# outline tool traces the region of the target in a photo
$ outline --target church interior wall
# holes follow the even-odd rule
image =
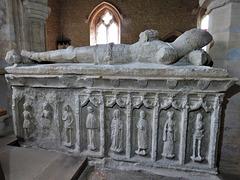
[[[170,0],[166,1],[142,0],[132,1],[134,0],[122,0],[118,1],[110,0],[108,2],[115,6],[123,17],[121,28],[121,43],[126,44],[131,44],[138,41],[140,33],[147,29],[154,29],[159,31],[159,38],[163,37],[173,31],[177,31],[184,32],[189,29],[193,28],[197,26],[197,18],[198,0],[189,1],[185,0]],[[71,40],[71,45],[76,46],[90,46],[90,34],[89,25],[86,21],[90,13],[96,6],[102,2],[101,0],[71,0],[63,1],[49,0],[48,4],[52,11],[47,21],[47,50],[51,50],[56,49],[56,42],[57,38],[56,34],[58,34],[58,39],[62,37]],[[60,23],[58,23],[58,17],[60,18]],[[58,12],[61,14],[58,16]]]

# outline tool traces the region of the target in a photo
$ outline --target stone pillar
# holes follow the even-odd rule
[[[13,26],[12,17],[11,4],[9,1],[5,0],[0,0],[0,109],[7,110],[7,115],[0,117],[0,136],[2,136],[11,131],[12,127],[12,123],[11,116],[12,116],[11,109],[11,91],[8,85],[7,84],[4,76],[6,72],[4,69],[7,65],[4,59],[6,52],[11,49],[14,45],[14,43],[10,43],[14,40],[15,36]]]
[[[8,115],[0,118],[0,134],[11,126],[11,120],[5,120],[7,119],[11,119],[12,114],[11,111],[11,91],[6,82],[4,76],[6,73],[4,69],[7,65],[4,59],[6,54],[8,50],[14,49],[20,52],[23,49],[34,51],[45,51],[45,23],[49,13],[51,9],[47,5],[47,0],[25,0],[21,1],[11,0],[0,0],[0,82],[1,86],[0,91],[0,109],[4,109],[8,111]]]
[[[46,0],[44,1],[24,0],[23,3],[24,11],[25,15],[27,18],[27,22],[29,29],[27,32],[29,33],[28,40],[30,44],[30,47],[31,51],[45,51],[45,23],[49,13],[50,13],[50,9],[47,5],[47,1]]]
[[[230,76],[234,76],[240,78],[240,31],[240,0],[200,0],[199,3],[201,7],[206,9],[206,12],[209,16],[209,31],[213,36],[215,43],[213,47],[208,51],[213,59],[215,67],[219,67],[227,69],[230,75]],[[240,110],[239,112],[240,104],[240,89],[239,85],[235,85],[228,91],[226,97],[229,98],[227,103],[226,99],[223,105],[225,112],[223,115],[224,122],[224,126],[222,138],[222,144],[220,162],[220,172],[223,172],[236,174],[236,173],[240,174],[240,168],[239,164],[240,158],[240,145],[239,141],[240,127]]]

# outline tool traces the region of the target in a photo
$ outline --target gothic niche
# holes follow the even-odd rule
[[[147,153],[148,145],[148,122],[146,118],[146,114],[145,111],[141,110],[140,113],[140,117],[138,121],[136,127],[137,125],[137,136],[138,148],[135,152],[136,154],[144,156],[147,155],[148,151]]]
[[[205,158],[201,156],[201,152],[202,140],[204,136],[204,132],[205,130],[204,128],[203,117],[201,113],[198,113],[196,118],[195,125],[195,130],[193,136],[193,153],[191,157],[191,159],[194,161],[201,162]]]
[[[82,137],[80,141],[81,141],[82,148],[87,149],[87,151],[90,151],[91,155],[95,154],[95,155],[99,155],[99,152],[97,154],[93,153],[102,150],[100,133],[101,123],[100,124],[101,116],[101,105],[100,105],[103,100],[101,99],[101,95],[97,92],[86,91],[79,95],[80,101],[80,116],[82,120],[82,122],[80,122],[80,132]]]
[[[163,96],[161,101],[160,108],[159,120],[160,128],[159,126],[160,135],[159,133],[160,141],[160,145],[159,149],[162,150],[162,154],[161,152],[162,157],[166,158],[167,159],[171,159],[175,158],[176,159],[180,157],[180,146],[179,142],[181,137],[177,136],[176,137],[177,131],[181,132],[180,128],[178,129],[179,124],[178,120],[181,121],[183,117],[183,113],[187,103],[187,97],[185,96],[182,98],[180,98],[175,94],[169,93],[171,94],[167,94],[167,96]]]
[[[106,99],[105,103],[105,107],[107,107],[105,113],[107,120],[108,118],[106,132],[110,135],[107,140],[107,146],[110,147],[110,151],[111,151],[115,153],[115,155],[110,152],[110,156],[114,155],[116,157],[118,156],[116,153],[119,153],[120,157],[124,151],[128,147],[127,142],[126,136],[125,135],[125,131],[127,134],[127,129],[125,129],[125,124],[129,119],[130,114],[128,106],[130,105],[130,96],[125,93],[115,92],[113,92],[110,94],[105,95],[105,99]]]
[[[88,145],[88,150],[92,151],[96,150],[97,146],[96,148],[96,140],[97,136],[96,138],[97,123],[97,119],[92,106],[88,106],[87,109],[88,115],[87,113],[86,124],[87,133]]]
[[[65,140],[64,145],[69,148],[72,147],[73,147],[73,138],[74,122],[74,115],[72,109],[69,105],[65,105],[63,108],[62,121],[63,119],[64,124],[65,136]]]
[[[115,109],[113,113],[113,118],[111,122],[111,148],[110,146],[111,151],[118,153],[122,152],[123,150],[123,122],[120,117],[120,111],[119,109]]]
[[[164,143],[163,145],[163,149],[162,156],[165,156],[163,157],[171,159],[175,157],[174,150],[174,141],[176,141],[175,134],[175,127],[174,112],[172,111],[168,111],[167,114],[167,118],[168,118],[166,122],[165,123],[163,131],[163,135],[162,139]]]

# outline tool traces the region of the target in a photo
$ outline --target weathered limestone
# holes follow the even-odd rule
[[[237,79],[229,78],[225,70],[201,66],[165,66],[157,64],[135,63],[124,65],[100,65],[77,63],[53,64],[14,66],[5,69],[11,74],[5,76],[13,89],[13,109],[15,133],[22,145],[87,155],[91,157],[95,157],[118,160],[113,163],[122,162],[137,163],[145,167],[155,166],[156,168],[163,167],[174,169],[216,173],[217,169],[216,164],[217,147],[221,109],[221,103],[225,92]],[[24,111],[31,125],[25,127],[25,116],[20,116]],[[24,130],[32,125],[27,137]],[[200,138],[199,131],[204,130],[204,137]],[[196,125],[200,120],[205,126]],[[199,120],[198,114],[203,114]],[[26,103],[29,104],[26,110]]]
[[[39,62],[43,62],[50,61],[48,62],[69,63],[75,62],[82,63],[107,64],[119,64],[126,63],[141,62],[166,64],[172,64],[178,61],[183,57],[189,53],[199,49],[206,45],[212,41],[212,36],[207,32],[198,28],[187,31],[178,38],[172,43],[167,43],[157,40],[157,31],[153,30],[147,30],[143,32],[139,35],[140,41],[132,45],[119,44],[115,44],[111,43],[107,45],[99,45],[87,47],[78,47],[76,48],[72,46],[68,47],[67,49],[44,52],[36,53],[38,52],[31,52],[23,50],[21,53],[22,58],[16,54],[14,50],[8,52],[6,56],[6,60],[11,66],[13,63],[18,64],[21,62],[24,63],[29,63],[29,60],[34,60]],[[209,57],[205,55],[204,63],[206,63]],[[203,65],[203,63],[195,63],[195,65]]]
[[[22,55],[38,61],[54,60],[55,64],[17,64],[14,59],[20,58],[12,50],[7,56],[7,62],[14,62],[13,66],[5,68],[9,74],[5,77],[13,89],[13,110],[15,133],[23,146],[50,149],[112,160],[113,165],[124,163],[136,163],[140,166],[147,167],[160,167],[197,172],[217,173],[216,160],[221,109],[224,92],[238,80],[234,78],[229,78],[226,70],[202,66],[184,65],[182,61],[189,59],[198,65],[202,65],[210,59],[203,51],[196,50],[211,40],[211,35],[202,30],[194,29],[187,32],[170,45],[160,41],[141,42],[131,45],[116,45],[112,44],[78,48],[71,47],[66,50],[35,53],[23,51]],[[153,40],[156,34],[154,30],[144,31],[146,36],[140,35],[140,39],[148,37]],[[177,56],[174,62],[185,55],[187,56],[174,65],[164,65],[158,62],[162,61],[167,64],[172,63],[172,57]],[[155,55],[159,56],[159,50],[165,58],[154,60]],[[72,63],[62,63],[70,59]],[[207,35],[206,40],[201,34]],[[174,51],[167,51],[168,47]],[[159,43],[159,47],[153,46]],[[113,56],[117,52],[121,54]]]

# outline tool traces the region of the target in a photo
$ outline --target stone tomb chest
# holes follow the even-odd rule
[[[158,32],[154,30],[146,30],[140,34],[139,42],[131,45],[117,44],[99,45],[87,47],[70,47],[64,50],[60,50],[38,53],[22,51],[21,56],[14,50],[8,52],[6,58],[11,67],[5,68],[9,74],[5,76],[13,90],[13,116],[15,133],[22,146],[56,150],[103,159],[120,168],[121,164],[128,163],[128,167],[164,168],[201,172],[217,173],[216,163],[218,139],[220,126],[221,108],[224,92],[236,82],[237,78],[229,78],[226,70],[200,65],[211,65],[212,61],[208,54],[200,49],[212,41],[212,37],[208,32],[198,29],[192,29],[184,33],[172,43],[167,43],[157,40]],[[55,63],[46,65],[47,60]],[[45,64],[38,64],[34,61],[40,62]]]
[[[115,65],[73,64],[60,64],[26,65],[19,65],[6,68],[8,74],[6,78],[13,90],[13,114],[15,133],[22,146],[57,150],[91,157],[111,159],[120,162],[136,163],[146,166],[163,167],[213,173],[217,173],[216,162],[218,138],[220,125],[221,107],[225,91],[236,82],[236,78],[229,78],[226,70],[201,66],[187,66],[161,65],[149,63],[138,63]]]

